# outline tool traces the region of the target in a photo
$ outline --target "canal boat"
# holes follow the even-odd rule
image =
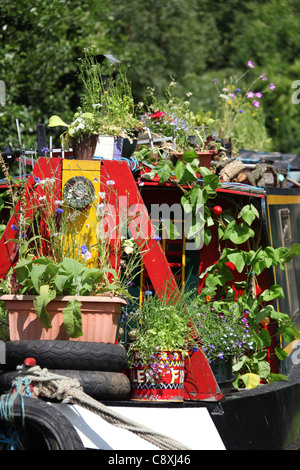
[[[63,391],[47,396],[45,390],[36,397],[33,384],[42,383],[42,371],[57,383],[57,374],[72,380],[69,366],[57,367],[56,361],[64,354],[55,353],[53,367],[45,358],[51,351],[38,355],[38,347],[45,348],[48,340],[33,337],[33,343],[24,343],[23,337],[10,339],[1,345],[2,373],[1,392],[6,401],[13,401],[16,421],[20,424],[23,418],[21,409],[24,403],[29,422],[28,448],[39,448],[68,449],[99,449],[111,451],[158,450],[180,451],[184,460],[193,450],[279,450],[300,448],[300,342],[296,340],[283,346],[287,354],[286,360],[278,360],[272,352],[278,342],[283,343],[279,335],[275,334],[269,353],[272,372],[285,374],[286,380],[261,385],[253,389],[234,389],[231,381],[219,384],[201,348],[191,356],[184,380],[184,396],[181,402],[141,401],[132,400],[126,383],[124,393],[95,399],[87,393],[72,391],[74,384],[70,383],[71,394],[64,398]],[[233,180],[220,182],[214,204],[226,208],[234,206],[237,202],[254,204],[260,215],[258,225],[263,241],[275,248],[300,243],[300,170],[299,157],[276,154],[259,154],[242,150],[239,157],[246,170],[264,167],[264,186]],[[35,190],[37,180],[54,177],[56,197],[61,200],[65,186],[77,175],[101,193],[101,182],[114,181],[114,194],[109,202],[116,206],[124,197],[129,206],[138,205],[141,211],[149,215],[152,205],[172,205],[180,203],[181,194],[176,185],[156,179],[147,179],[147,167],[142,169],[133,158],[75,160],[71,152],[51,151],[49,155],[36,157],[26,155],[26,164],[30,165],[30,172],[21,176],[26,179],[25,192],[29,202]],[[216,240],[208,246],[204,245],[199,249],[190,248],[186,238],[175,240],[165,238],[160,241],[150,239],[147,243],[148,252],[142,256],[143,268],[139,276],[138,290],[142,292],[151,288],[159,295],[167,279],[172,290],[181,285],[202,290],[201,274],[218,259],[218,244]],[[275,280],[284,290],[285,298],[277,301],[275,308],[287,313],[300,330],[299,304],[300,294],[300,258],[296,257],[282,270],[271,268],[261,280],[261,289],[267,289]],[[18,247],[12,226],[18,224],[20,207],[16,205],[1,239],[0,277],[4,278],[18,259]],[[28,375],[32,381],[26,388],[26,396],[20,396],[16,387],[11,391],[9,384],[15,384],[18,377],[24,381]],[[28,204],[25,216],[32,217],[34,208]],[[60,349],[57,342],[63,346],[65,341],[55,340],[52,347]],[[80,200],[84,201],[84,184],[80,189]],[[126,375],[125,365],[116,373]],[[147,221],[150,232],[153,222],[150,216]],[[269,167],[276,168],[277,180]],[[21,152],[17,157],[25,162]],[[3,190],[8,185],[3,181]],[[88,207],[88,201],[81,206]],[[70,437],[61,439],[58,435]]]

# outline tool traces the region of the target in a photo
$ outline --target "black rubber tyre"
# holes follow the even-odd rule
[[[16,366],[22,364],[27,357],[34,357],[41,368],[56,369],[83,370],[92,370],[118,372],[122,372],[126,369],[128,361],[127,353],[123,347],[119,345],[102,343],[58,340],[22,340],[18,341],[9,341],[5,343],[6,349],[6,364],[0,366],[1,370],[11,370],[16,368]]]
[[[84,392],[88,395],[98,400],[115,401],[130,400],[131,386],[129,378],[125,375],[121,373],[102,371],[87,371],[65,370],[52,370],[48,369],[50,373],[58,374],[78,380]],[[17,375],[17,371],[4,371],[0,373],[0,394],[6,393],[12,389],[12,383]]]
[[[17,397],[13,406],[13,410],[14,418],[13,423],[9,423],[0,418],[0,432],[6,436],[8,432],[12,427],[16,430],[21,448],[16,450],[85,450],[83,444],[76,430],[65,416],[52,406],[38,399],[27,397],[23,397],[25,421],[25,428],[22,427],[22,415],[23,417],[22,405],[20,397]],[[2,449],[5,450],[5,445]]]

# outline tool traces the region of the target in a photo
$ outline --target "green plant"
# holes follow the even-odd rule
[[[64,122],[60,117],[55,115],[50,117],[49,122],[49,127],[62,126],[68,129],[60,136],[64,147],[68,148],[70,136],[80,142],[84,135],[101,134],[125,137],[131,138],[131,133],[136,129],[141,128],[141,123],[135,116],[135,107],[131,87],[124,73],[119,68],[117,77],[113,78],[112,70],[108,78],[103,76],[101,67],[96,58],[96,52],[92,49],[85,49],[84,53],[84,57],[79,60],[79,78],[82,84],[81,103],[80,107],[74,115],[73,122],[69,125]]]
[[[8,316],[8,312],[4,301],[0,301],[0,340],[6,341],[9,340],[9,331]],[[2,278],[0,282],[0,295],[10,293],[11,287],[10,278],[9,274],[6,278]]]
[[[179,351],[185,355],[193,347],[198,347],[198,342],[194,331],[191,325],[191,319],[188,307],[190,299],[194,293],[181,292],[179,296],[175,295],[168,297],[166,295],[161,298],[152,295],[152,292],[146,290],[144,300],[138,309],[134,310],[128,315],[125,314],[122,319],[135,337],[132,342],[129,349],[129,356],[132,349],[137,350],[142,361],[145,366],[146,374],[151,381],[159,378],[159,358],[157,354],[164,351],[168,351],[172,352]],[[135,367],[134,362],[130,366]]]
[[[254,220],[259,217],[258,211],[252,203],[241,208],[236,217],[228,213],[218,213],[218,224],[219,242],[226,242],[221,251],[217,263],[208,267],[200,276],[205,279],[205,293],[215,299],[213,305],[219,312],[223,307],[227,311],[229,306],[233,307],[233,302],[240,315],[244,314],[249,326],[251,349],[248,354],[242,355],[234,366],[236,374],[235,386],[243,385],[250,388],[259,384],[261,380],[267,381],[282,380],[284,375],[272,373],[267,357],[272,338],[267,326],[271,322],[278,324],[277,333],[281,335],[283,339],[289,342],[300,337],[298,330],[287,314],[276,311],[272,303],[284,295],[281,286],[275,284],[261,292],[259,285],[259,277],[265,269],[278,266],[282,269],[292,258],[300,253],[300,244],[295,244],[290,248],[284,247],[274,248],[270,246],[263,247],[261,246],[251,249],[249,240],[253,240],[254,232],[251,226]],[[244,280],[234,283],[234,289],[228,284],[233,280],[232,267],[245,276]],[[275,354],[280,359],[284,359],[287,355],[282,347],[275,347]],[[234,248],[225,245],[230,241],[234,243]],[[247,249],[242,249],[244,243],[248,244]]]
[[[183,153],[182,158],[177,160],[176,164],[169,160],[159,161],[155,167],[148,173],[143,176],[148,179],[158,177],[161,182],[170,181],[176,185],[182,192],[181,203],[184,211],[190,222],[187,227],[186,234],[186,239],[194,239],[197,246],[201,247],[203,243],[208,244],[211,238],[209,227],[214,224],[209,207],[209,201],[217,196],[216,190],[219,186],[219,180],[217,175],[213,173],[208,168],[199,166],[199,160],[195,151],[191,150]],[[168,220],[163,223],[166,227],[170,226],[172,232],[176,237],[176,227]]]
[[[199,120],[200,114],[196,118],[191,111],[189,98],[191,94],[187,93],[184,100],[174,95],[173,91],[177,82],[171,81],[163,97],[156,97],[154,89],[148,89],[148,96],[147,98],[150,102],[147,112],[142,115],[141,120],[145,130],[149,129],[151,132],[171,139],[171,150],[181,152],[191,149],[203,150],[205,148],[214,148],[215,142],[211,141],[213,130],[214,120],[206,118],[200,124]],[[162,150],[166,151],[167,146],[165,145]],[[195,126],[197,121],[197,128]]]
[[[46,307],[50,301],[60,296],[68,295],[74,297],[68,303],[66,308],[63,309],[64,323],[67,332],[69,336],[75,338],[82,335],[81,310],[80,311],[81,303],[77,298],[79,296],[87,296],[107,293],[111,292],[129,296],[128,293],[120,287],[117,274],[114,270],[106,268],[105,269],[89,268],[85,266],[73,259],[65,258],[61,263],[57,264],[51,259],[42,257],[20,261],[15,268],[17,282],[20,286],[19,291],[20,294],[31,294],[35,295],[34,302],[35,311],[42,325],[47,328],[51,328],[51,319]],[[108,282],[107,278],[110,274],[113,278],[113,282]]]
[[[80,142],[85,135],[98,135],[101,123],[99,117],[89,112],[83,112],[79,107],[77,111],[73,117],[73,121],[69,125],[64,122],[59,116],[55,115],[51,116],[49,120],[49,127],[65,127],[68,129],[60,135],[60,139],[62,144],[65,149],[69,149],[69,139],[73,138]]]
[[[248,321],[244,310],[240,311],[239,306],[231,295],[230,299],[217,300],[213,300],[206,293],[204,288],[189,308],[195,329],[201,340],[202,348],[209,362],[223,361],[229,356],[233,356],[238,359],[244,353],[251,349],[251,341]]]
[[[258,82],[263,82],[267,81],[266,73],[262,73],[249,84],[243,87],[240,83],[254,66],[253,61],[248,61],[247,65],[248,69],[239,77],[232,77],[223,80],[222,88],[219,87],[217,78],[212,80],[217,90],[219,97],[219,104],[216,111],[216,131],[219,139],[231,139],[233,149],[236,153],[240,148],[247,148],[255,150],[262,150],[266,151],[269,146],[270,139],[268,138],[262,109],[260,100],[266,91],[276,89],[275,85],[271,83],[262,90],[256,88]],[[255,137],[253,140],[253,131],[255,131]]]

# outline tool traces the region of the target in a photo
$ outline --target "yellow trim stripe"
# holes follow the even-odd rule
[[[267,203],[268,205],[283,204],[300,204],[300,195],[293,196],[291,195],[267,195]]]

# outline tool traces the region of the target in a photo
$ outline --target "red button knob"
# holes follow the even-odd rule
[[[32,358],[26,358],[24,361],[24,365],[28,366],[32,366],[36,365],[36,359]]]

